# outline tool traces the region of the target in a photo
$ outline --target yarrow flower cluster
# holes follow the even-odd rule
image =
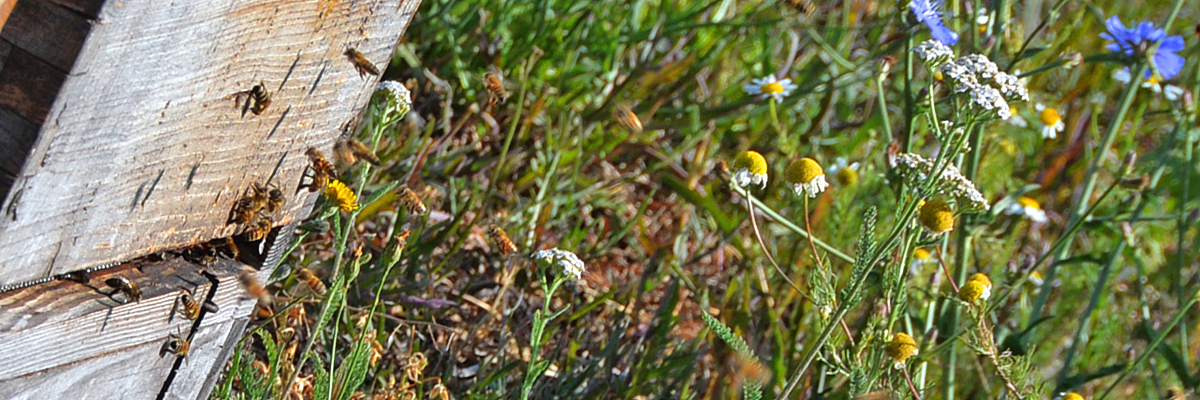
[[[791,79],[783,79],[777,81],[774,75],[769,75],[763,78],[752,80],[751,84],[743,87],[748,94],[767,97],[772,97],[776,102],[780,102],[794,90],[798,87],[791,83]]]
[[[546,267],[554,267],[555,271],[566,275],[575,280],[579,280],[585,270],[585,265],[574,253],[556,248],[536,251],[532,257],[539,266]]]
[[[940,73],[943,79],[949,81],[955,93],[965,93],[970,97],[972,105],[1002,119],[1007,119],[1013,115],[1008,101],[1028,101],[1028,91],[1021,79],[1016,76],[999,70],[997,65],[984,56],[975,54],[964,56],[952,62],[946,62],[937,67],[936,72]]]
[[[800,196],[805,196],[813,198],[830,186],[825,178],[825,174],[819,163],[812,159],[806,157],[793,162],[786,171],[785,176],[795,193]]]
[[[1005,210],[1005,214],[1012,215],[1022,216],[1038,223],[1043,223],[1048,221],[1045,211],[1041,209],[1040,204],[1035,200],[1029,197],[1021,196]]]
[[[946,165],[935,187],[939,193],[947,194],[953,197],[960,208],[966,211],[984,211],[990,208],[989,203],[977,189],[973,183],[963,176],[954,165]],[[910,153],[904,153],[897,157],[896,168],[900,174],[915,184],[924,181],[933,173],[934,163],[918,155]]]
[[[752,185],[759,186],[765,188],[768,179],[767,168],[767,164],[764,157],[760,153],[753,151],[746,151],[736,158],[733,165],[734,172],[733,179],[738,186],[745,187]]]
[[[407,113],[411,108],[411,93],[404,85],[399,82],[393,80],[381,81],[376,90],[376,93],[387,96],[387,112],[395,112],[401,114]]]
[[[1170,79],[1180,73],[1184,63],[1184,58],[1174,53],[1184,50],[1186,44],[1180,35],[1167,37],[1165,31],[1148,22],[1142,22],[1135,28],[1126,28],[1118,16],[1112,16],[1105,22],[1108,32],[1100,34],[1100,38],[1114,42],[1105,46],[1109,51],[1123,53],[1128,56],[1144,54],[1156,44],[1160,45],[1152,54],[1148,54],[1151,62],[1153,72],[1148,71],[1145,78],[1149,78],[1153,75],[1161,76],[1162,80]]]
[[[944,45],[949,46],[954,45],[958,39],[958,34],[946,27],[940,17],[938,7],[940,4],[931,2],[930,0],[913,0],[908,4],[909,8],[918,20],[929,28],[933,37]]]
[[[890,341],[884,348],[885,354],[894,361],[894,367],[898,369],[903,368],[906,360],[912,356],[918,354],[918,348],[914,340],[908,334],[900,332],[893,335]]]
[[[911,50],[918,56],[918,58],[922,61],[931,69],[940,66],[954,57],[954,53],[950,48],[939,41],[935,40],[926,40]]]

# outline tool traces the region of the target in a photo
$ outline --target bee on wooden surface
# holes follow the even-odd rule
[[[259,283],[251,270],[245,270],[238,276],[239,282],[244,291],[251,297],[257,299],[260,306],[269,307],[273,302],[272,296]]]
[[[322,152],[314,148],[310,147],[305,153],[310,160],[310,164],[309,169],[311,173],[310,177],[312,181],[306,186],[310,192],[315,192],[323,189],[329,179],[337,177],[336,171],[331,163],[327,160]]]
[[[641,133],[643,129],[642,123],[636,114],[626,105],[617,105],[615,116],[620,124],[636,134]]]
[[[126,302],[130,300],[140,303],[141,293],[140,287],[134,282],[124,277],[114,277],[106,279],[105,284],[115,289],[114,293],[121,292],[128,298]]]
[[[489,95],[487,106],[491,108],[506,101],[510,94],[506,89],[503,78],[499,71],[494,69],[485,74],[483,80],[484,85]]]
[[[272,228],[273,222],[270,217],[265,216],[261,216],[243,232],[246,240],[251,242],[263,240],[269,233]]]
[[[235,96],[246,96],[246,100],[242,109],[243,118],[248,110],[256,115],[260,115],[268,108],[271,103],[271,97],[264,84],[261,80],[259,84],[254,86],[249,90],[236,93]]]
[[[419,215],[424,214],[428,211],[426,207],[413,190],[405,186],[400,188],[399,199],[400,203],[405,207],[410,214]]]
[[[271,188],[267,194],[266,211],[269,213],[274,213],[282,208],[286,201],[282,191],[277,188]]]
[[[299,267],[296,271],[297,279],[305,284],[311,291],[319,296],[324,296],[327,290],[325,285],[309,268]]]
[[[251,221],[259,211],[264,208],[268,207],[270,199],[267,189],[260,184],[256,183],[249,188],[247,193],[235,203],[232,213],[231,222],[238,224],[244,224]]]
[[[179,313],[189,320],[194,320],[199,317],[202,307],[188,291],[182,289],[178,299]]]
[[[489,237],[493,243],[498,249],[501,254],[506,255],[514,253],[517,251],[517,247],[510,239],[504,230],[498,226],[493,224],[488,227],[488,233]]]
[[[188,340],[181,336],[170,334],[167,340],[164,344],[160,352],[160,356],[167,354],[170,354],[181,357],[186,357],[190,349],[190,344]]]
[[[378,76],[380,71],[368,60],[365,55],[353,48],[348,48],[344,53],[350,61],[354,64],[356,71],[360,74],[360,78],[363,78],[367,74]]]
[[[236,259],[240,256],[240,252],[236,244],[231,237],[224,237],[226,238],[216,239],[209,243],[218,243],[217,251],[219,252],[223,251],[232,259]]]
[[[354,165],[361,159],[375,166],[381,165],[381,162],[371,149],[360,141],[351,137],[337,141],[334,148],[335,153],[340,160],[348,165]]]

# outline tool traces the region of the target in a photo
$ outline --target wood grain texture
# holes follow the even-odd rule
[[[361,79],[341,52],[352,45],[376,64],[384,66],[419,2],[406,0],[310,1],[281,0],[248,2],[232,0],[184,0],[167,3],[150,0],[106,1],[31,151],[0,212],[0,285],[17,283],[231,235],[239,228],[226,224],[232,205],[250,184],[270,181],[283,189],[289,202],[276,218],[276,226],[306,217],[313,194],[297,190],[307,162],[303,154],[309,146],[329,152],[341,126],[365,105],[377,83],[372,79]],[[272,91],[272,105],[261,115],[242,115],[231,96],[261,81]]]
[[[0,3],[0,29],[3,29],[3,27],[6,23],[18,0],[2,0]]]
[[[207,399],[215,385],[222,377],[225,364],[243,333],[256,304],[256,299],[244,297],[235,275],[221,277],[213,300],[222,307],[216,314],[206,314],[195,331],[195,335],[191,341],[192,355],[180,366],[161,399]]]
[[[0,33],[1,38],[26,51],[64,74],[69,71],[76,58],[91,27],[89,20],[83,15],[46,0],[22,0],[15,7],[5,28]]]

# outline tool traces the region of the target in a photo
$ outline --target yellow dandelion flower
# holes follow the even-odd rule
[[[1039,110],[1039,118],[1043,125],[1042,132],[1043,138],[1053,139],[1056,138],[1058,132],[1062,132],[1065,127],[1062,118],[1057,109],[1040,104],[1035,105],[1038,112]]]
[[[353,211],[359,208],[357,196],[353,191],[340,181],[335,179],[330,179],[327,184],[324,191],[326,198],[336,203],[339,209],[343,211]]]
[[[900,332],[893,335],[889,343],[885,346],[884,351],[886,355],[894,360],[896,368],[902,368],[906,360],[910,357],[918,353],[918,348],[914,340],[908,334]]]
[[[934,234],[938,234],[946,232],[953,228],[954,218],[951,208],[947,203],[939,199],[934,199],[923,204],[920,208],[918,217],[920,224]]]
[[[764,157],[760,153],[753,151],[746,151],[740,155],[735,159],[733,167],[734,171],[733,179],[736,184],[743,187],[747,187],[750,185],[757,185],[765,188],[768,178],[767,169],[767,164]]]
[[[785,175],[787,180],[797,195],[813,197],[825,190],[829,185],[825,178],[825,174],[819,163],[812,159],[806,157],[793,162],[786,171]]]

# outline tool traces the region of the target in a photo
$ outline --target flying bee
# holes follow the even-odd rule
[[[799,13],[803,14],[806,17],[810,16],[815,12],[815,7],[811,0],[784,0],[783,3],[790,7]]]
[[[105,284],[115,289],[113,293],[120,292],[124,293],[128,300],[132,300],[140,303],[141,293],[140,287],[134,282],[124,277],[114,277],[106,279]]]
[[[193,321],[199,317],[202,307],[188,291],[182,289],[178,300],[179,312],[186,318]]]
[[[350,61],[354,64],[356,71],[360,74],[360,78],[363,78],[367,74],[378,76],[380,71],[359,51],[353,48],[348,48],[344,53]]]
[[[318,278],[315,275],[309,268],[299,267],[296,271],[297,279],[304,283],[311,291],[319,296],[324,296],[327,290],[325,284]]]
[[[488,227],[488,234],[493,243],[499,250],[501,254],[506,255],[514,253],[517,251],[517,247],[510,239],[504,230],[498,226],[493,224]]]
[[[360,141],[351,137],[349,137],[338,141],[335,145],[334,150],[339,160],[349,165],[354,165],[361,159],[375,166],[382,165],[379,159],[371,149]]]
[[[166,354],[170,354],[181,357],[186,357],[190,348],[190,343],[183,337],[174,334],[170,334],[167,340],[160,351],[160,357]]]
[[[260,306],[268,308],[273,302],[272,296],[261,286],[253,274],[252,270],[245,270],[238,276],[240,285],[250,297],[257,299]]]
[[[413,190],[405,186],[400,189],[399,198],[400,203],[405,207],[410,214],[419,215],[424,214],[428,211],[426,207]]]
[[[267,194],[266,211],[269,213],[274,213],[283,207],[286,201],[282,191],[277,188],[271,188]]]
[[[638,117],[627,105],[622,104],[617,106],[615,117],[620,124],[636,134],[641,133],[643,129],[641,121]]]
[[[241,109],[243,118],[248,110],[256,115],[260,115],[268,108],[271,103],[270,95],[264,83],[262,81],[257,85],[253,86],[250,90],[235,93],[236,97],[246,96],[246,101]]]
[[[314,148],[310,147],[306,152],[311,164],[309,168],[311,172],[310,176],[312,180],[307,186],[310,192],[315,192],[324,188],[329,179],[337,177],[336,171],[326,158],[322,152]]]
[[[493,69],[485,74],[483,80],[484,85],[489,95],[487,104],[489,108],[491,108],[501,103],[504,103],[510,94],[506,89],[502,75],[497,70]]]
[[[262,216],[253,223],[253,224],[246,229],[243,233],[248,241],[252,242],[261,240],[265,238],[272,228],[273,221],[268,216]]]

